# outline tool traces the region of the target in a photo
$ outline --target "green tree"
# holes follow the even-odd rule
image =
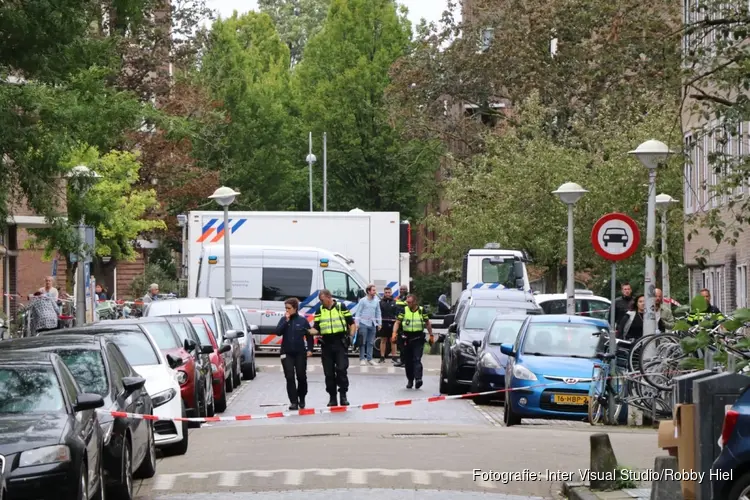
[[[366,210],[394,210],[411,217],[419,214],[434,185],[434,174],[437,168],[437,147],[432,143],[402,139],[400,122],[389,117],[383,93],[390,83],[389,70],[392,64],[409,50],[411,33],[410,24],[393,0],[333,0],[323,30],[307,44],[305,56],[295,71],[295,96],[301,110],[302,124],[318,138],[325,131],[328,135],[329,208],[333,210],[349,210],[356,207]]]
[[[260,11],[271,16],[282,41],[288,46],[290,53],[290,62],[292,67],[301,61],[306,43],[321,30],[329,8],[331,0],[259,0],[258,4]]]
[[[295,181],[303,179],[299,159],[289,146],[293,141],[296,120],[291,105],[289,81],[289,50],[281,41],[274,28],[272,19],[266,14],[251,12],[240,16],[236,13],[230,18],[216,20],[209,34],[198,76],[199,80],[213,98],[221,102],[228,119],[218,130],[217,143],[204,145],[199,154],[203,163],[221,168],[222,182],[240,191],[242,195],[233,209],[282,210],[295,207]]]
[[[101,256],[109,256],[118,260],[134,260],[137,254],[134,248],[134,242],[142,232],[167,228],[162,220],[147,220],[143,218],[145,212],[159,204],[154,191],[133,189],[138,181],[140,165],[134,153],[114,151],[101,156],[96,148],[84,145],[73,151],[61,165],[66,171],[77,165],[86,165],[101,176],[98,182],[93,183],[82,197],[73,185],[69,185],[67,221],[58,219],[53,228],[34,230],[35,241],[31,244],[44,244],[48,255],[59,249],[69,259],[70,254],[75,253],[81,244],[77,232],[71,225],[82,219],[86,224],[95,228],[96,235],[95,254]],[[67,269],[72,273],[72,267],[68,261]]]

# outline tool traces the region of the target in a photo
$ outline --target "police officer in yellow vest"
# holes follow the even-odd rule
[[[347,392],[349,388],[349,383],[347,371],[349,366],[348,349],[350,342],[350,336],[354,335],[357,327],[350,311],[344,306],[333,299],[330,291],[325,289],[319,292],[320,310],[314,315],[314,328],[313,333],[320,335],[322,362],[325,378],[326,390],[330,397],[328,407],[341,405],[348,406]],[[337,388],[340,396],[340,401],[337,401]]]
[[[404,367],[403,349],[404,351],[403,337],[395,328],[393,334],[399,333],[397,337],[397,343],[391,345],[396,345],[399,353],[399,357],[393,360],[394,366],[397,367]],[[399,289],[398,299],[396,301],[396,305],[398,310],[398,314],[402,313],[406,309],[407,305],[406,301],[408,294],[408,288],[403,284]]]
[[[423,384],[423,368],[421,360],[424,351],[425,337],[424,332],[425,326],[428,330],[430,346],[435,342],[431,323],[428,316],[418,304],[417,297],[413,294],[407,295],[405,310],[398,315],[391,341],[396,342],[397,331],[402,328],[403,347],[402,356],[408,381],[406,388],[411,389],[415,383],[418,390]]]

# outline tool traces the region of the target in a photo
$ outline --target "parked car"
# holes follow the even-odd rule
[[[230,329],[230,321],[226,314],[221,308],[217,300],[212,298],[184,298],[180,299],[159,301],[152,302],[145,311],[144,316],[150,317],[157,316],[199,316],[206,320],[220,343],[229,343],[232,347],[232,351],[225,354],[231,365],[227,370],[226,391],[231,392],[241,384],[241,351],[239,339],[244,337],[244,332]]]
[[[609,312],[611,301],[604,297],[594,295],[594,293],[588,290],[575,290],[575,296],[576,315],[586,316],[609,321]],[[567,294],[540,294],[535,296],[535,300],[542,308],[546,314],[567,314]]]
[[[227,395],[225,381],[225,370],[230,364],[225,365],[223,355],[231,352],[232,347],[228,344],[219,345],[206,320],[200,317],[189,317],[189,318],[203,345],[210,344],[214,350],[209,356],[211,367],[214,401],[214,407],[216,412],[222,412],[226,410],[227,402]]]
[[[236,305],[224,305],[222,308],[230,321],[230,328],[233,330],[242,331],[245,335],[239,339],[241,350],[240,364],[243,377],[247,380],[253,380],[256,376],[257,372],[255,354],[255,346],[253,341],[254,333],[258,331],[257,325],[249,325],[245,315],[240,307]]]
[[[609,325],[606,321],[586,317],[561,315],[528,316],[514,344],[502,343],[501,352],[509,357],[505,373],[506,398],[504,412],[504,422],[506,426],[519,425],[523,418],[580,420],[585,422],[588,418],[588,396],[596,353],[603,338],[609,337]]]
[[[744,500],[750,497],[750,385],[744,389],[730,409],[726,411],[720,440],[721,452],[712,465],[712,471],[716,474],[712,482],[713,500]]]
[[[477,356],[476,350],[494,318],[501,314],[543,314],[542,309],[534,302],[532,294],[519,290],[474,290],[459,303],[455,320],[449,327],[447,333],[439,333],[438,341],[442,343],[442,357],[440,377],[440,393],[456,394],[468,388],[471,384],[476,370]],[[452,314],[445,318],[452,319]]]
[[[503,314],[498,316],[493,320],[481,341],[474,341],[477,351],[477,362],[470,391],[474,393],[486,392],[505,389],[505,368],[509,358],[501,352],[500,347],[503,343],[514,343],[527,315],[517,314]],[[474,401],[480,404],[495,399],[505,399],[505,393],[499,393],[495,395],[474,397]]]
[[[102,396],[84,392],[61,359],[54,353],[1,351],[0,356],[0,426],[4,430],[0,437],[0,460],[6,481],[9,499],[76,499],[94,497],[100,493],[103,482],[103,433],[95,410],[105,405]]]
[[[51,336],[24,338],[0,343],[0,351],[31,351],[53,353],[59,356],[76,380],[84,392],[103,396],[105,412],[99,413],[99,423],[103,432],[103,453],[105,481],[107,493],[119,498],[132,499],[134,495],[133,488],[133,478],[150,478],[155,475],[156,459],[153,423],[149,420],[116,418],[107,412],[116,411],[148,415],[153,413],[153,405],[145,389],[145,379],[139,376],[129,364],[117,345],[105,337],[82,335]]]
[[[41,336],[56,335],[102,335],[107,337],[119,347],[126,359],[139,375],[146,379],[145,387],[153,403],[153,414],[164,419],[154,422],[155,446],[170,455],[181,455],[186,453],[188,448],[188,424],[184,422],[178,426],[173,419],[186,416],[186,410],[180,395],[180,389],[176,369],[184,363],[181,358],[168,354],[164,355],[153,338],[141,324],[123,321],[113,321],[104,325],[97,323],[80,327],[41,332]]]

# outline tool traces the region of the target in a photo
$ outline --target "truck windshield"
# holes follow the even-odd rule
[[[482,283],[500,283],[503,287],[512,289],[516,288],[515,283],[515,278],[522,278],[522,276],[516,277],[514,273],[513,264],[514,261],[512,257],[506,257],[504,261],[500,263],[492,263],[493,258],[484,258],[482,261]]]

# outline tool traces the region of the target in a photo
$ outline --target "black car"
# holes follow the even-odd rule
[[[511,296],[502,291],[497,293],[496,301],[483,297],[482,300],[469,298],[463,303],[459,304],[455,320],[448,328],[448,334],[440,333],[438,340],[443,344],[440,377],[440,393],[456,394],[471,386],[475,374],[477,361],[477,350],[491,323],[498,315],[507,314],[543,314],[543,310],[534,302],[524,299],[525,295],[522,291],[509,290]],[[506,296],[510,298],[516,298],[520,300],[505,300]],[[454,319],[452,314],[448,316],[449,320]]]
[[[143,414],[153,414],[153,405],[144,387],[145,379],[139,376],[127,361],[117,345],[107,338],[83,335],[48,336],[25,338],[0,343],[0,352],[12,350],[31,350],[39,352],[50,352],[58,355],[73,375],[84,392],[101,395],[104,400],[103,410]],[[133,499],[133,478],[150,478],[154,476],[156,463],[153,422],[142,419],[116,418],[105,412],[99,412],[99,421],[104,437],[104,469],[107,492],[121,499]]]
[[[75,500],[94,497],[99,494],[103,483],[103,435],[96,410],[104,405],[103,396],[83,392],[63,361],[54,353],[23,351],[1,351],[0,356],[0,461],[5,475],[8,497],[15,499],[66,499]]]

